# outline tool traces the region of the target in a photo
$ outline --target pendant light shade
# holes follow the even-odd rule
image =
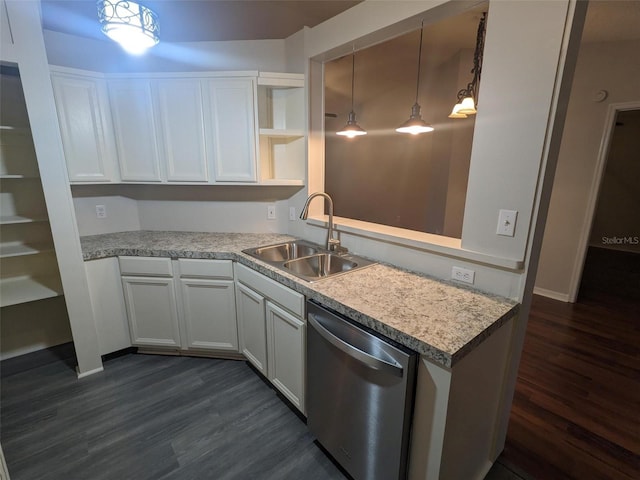
[[[457,95],[457,102],[454,106],[449,118],[466,118],[477,113],[477,96],[482,66],[484,42],[486,18],[486,12],[483,14],[479,23],[474,54],[474,64],[471,72],[474,75],[472,81],[464,88],[459,91]]]
[[[455,104],[452,110],[451,114],[449,114],[448,118],[467,118],[466,114],[459,112],[462,108],[462,103],[458,103],[456,104]]]
[[[422,133],[432,132],[434,128],[423,120],[421,116],[421,108],[418,102],[418,97],[420,81],[420,73],[421,55],[424,25],[422,21],[421,28],[418,61],[417,83],[416,92],[416,97],[414,105],[412,107],[411,114],[408,120],[395,130],[400,133],[407,133],[415,135]]]
[[[432,132],[434,129],[432,126],[428,124],[422,119],[420,111],[421,107],[417,102],[412,107],[412,112],[410,118],[402,125],[396,129],[397,132],[402,133],[407,133],[415,135],[422,133]]]
[[[351,110],[348,116],[348,120],[346,124],[340,131],[336,132],[337,135],[345,136],[349,138],[353,138],[359,136],[366,135],[367,133],[363,128],[359,126],[356,120],[356,116],[354,110],[354,85],[355,63],[355,51],[352,55],[352,65],[351,88]]]
[[[348,122],[341,130],[337,132],[337,135],[345,136],[351,138],[358,136],[365,135],[368,133],[357,124],[355,113],[354,111],[351,111],[348,116]]]
[[[126,51],[131,54],[139,55],[159,42],[159,24],[157,16],[152,10],[135,2],[126,0],[98,0],[97,4],[98,10],[98,17],[101,24],[103,33],[116,42]]]

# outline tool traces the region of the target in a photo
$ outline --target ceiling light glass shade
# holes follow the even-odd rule
[[[460,113],[460,109],[462,108],[462,103],[458,103],[456,104],[455,104],[451,113],[448,117],[449,118],[467,118],[467,114]]]
[[[477,113],[473,97],[467,96],[460,103],[460,107],[457,113],[468,115],[472,115]]]
[[[421,108],[419,104],[415,103],[412,107],[412,112],[410,118],[402,125],[396,129],[397,132],[402,133],[408,133],[414,135],[430,132],[434,130],[433,126],[426,123],[422,118],[420,112]]]
[[[348,116],[348,122],[340,131],[336,132],[337,135],[346,136],[350,138],[367,134],[368,133],[357,124],[356,119],[355,112],[351,111]]]
[[[157,16],[153,11],[142,5],[131,1],[121,0],[97,0],[98,14],[103,33],[116,42],[128,53],[139,55],[159,42],[159,24]]]

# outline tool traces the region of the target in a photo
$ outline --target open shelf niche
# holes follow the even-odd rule
[[[0,74],[0,165],[0,306],[4,307],[62,295],[62,288],[39,173],[20,80],[16,69],[4,66]]]
[[[281,185],[287,183],[294,185],[303,185],[305,176],[306,156],[306,136],[304,75],[300,74],[266,73],[262,71],[258,78],[258,103],[259,149],[261,183],[266,184],[273,182]]]

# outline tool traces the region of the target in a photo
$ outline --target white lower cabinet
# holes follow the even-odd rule
[[[131,334],[131,343],[136,346],[168,347],[173,349],[238,352],[238,342],[235,294],[232,262],[228,260],[179,259],[136,257],[119,257],[125,301]]]
[[[277,282],[242,265],[236,264],[236,297],[241,351],[254,366],[269,379],[276,388],[303,413],[305,413],[305,349],[306,341],[305,302],[304,296]]]
[[[222,350],[238,352],[238,341],[234,287],[234,282],[230,280],[180,279],[183,309],[183,318],[186,336],[186,346],[190,349],[201,349]]]
[[[304,391],[305,353],[306,340],[305,329],[305,322],[294,316],[271,302],[266,301],[266,314],[268,354],[268,378],[300,411],[305,412]]]
[[[265,300],[263,296],[242,284],[238,282],[237,287],[237,312],[241,351],[245,356],[262,374],[267,375],[267,353],[266,334],[265,311]]]
[[[181,346],[178,322],[174,283],[173,278],[167,278],[122,276],[122,281],[130,327],[132,345],[143,346],[177,347]]]

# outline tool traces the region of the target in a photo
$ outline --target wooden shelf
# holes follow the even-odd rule
[[[32,277],[25,276],[6,278],[0,280],[0,307],[3,307],[43,299],[56,297],[63,294],[62,286],[59,278],[55,277],[42,277],[38,278]]]
[[[44,213],[39,215],[25,216],[16,215],[4,216],[0,216],[0,225],[18,224],[38,222],[47,222],[48,220]]]
[[[0,174],[0,179],[36,179],[40,178],[36,175],[30,174]]]
[[[260,128],[259,132],[261,136],[280,138],[290,138],[294,139],[304,137],[304,131],[295,129],[276,129]]]
[[[7,245],[0,245],[0,258],[18,257],[20,256],[33,255],[53,251],[53,246],[50,244],[36,244],[32,245],[20,244],[11,244]]]

